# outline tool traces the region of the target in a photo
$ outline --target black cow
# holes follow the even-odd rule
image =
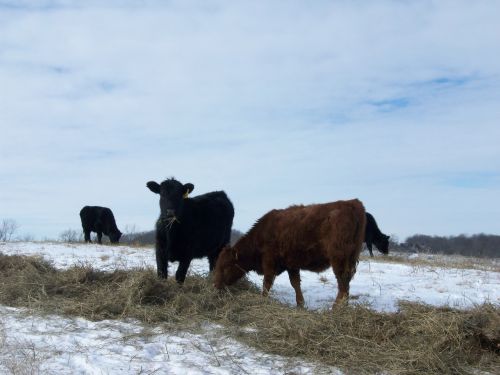
[[[113,213],[110,208],[97,206],[86,206],[81,209],[80,214],[83,229],[85,238],[85,242],[91,242],[90,237],[90,232],[96,232],[98,243],[101,244],[102,234],[108,235],[111,243],[118,243],[122,234],[117,227]]]
[[[194,185],[190,183],[184,184],[172,178],[159,183],[152,181],[147,182],[147,187],[153,192],[160,195],[160,215],[156,224],[156,249],[157,275],[162,278],[168,278],[168,262],[179,261],[179,265],[175,276],[178,283],[184,282],[189,265],[193,258],[208,257],[210,272],[214,269],[217,258],[222,248],[230,242],[231,229],[234,215],[234,208],[224,191],[216,191],[197,196],[189,199],[188,194],[193,191]]]
[[[368,248],[371,257],[373,257],[372,244],[374,244],[380,252],[384,254],[388,254],[389,250],[388,248],[389,244],[389,240],[390,236],[383,234],[380,230],[374,218],[370,213],[366,212],[366,221],[365,242]]]

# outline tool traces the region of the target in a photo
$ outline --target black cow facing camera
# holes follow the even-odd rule
[[[80,212],[80,215],[85,238],[85,242],[91,242],[90,235],[91,232],[97,232],[97,240],[99,244],[102,244],[102,236],[103,234],[108,236],[111,243],[118,243],[122,234],[117,227],[113,213],[110,208],[97,206],[84,206]]]
[[[224,191],[216,191],[189,198],[188,194],[193,191],[194,185],[190,183],[183,184],[172,178],[159,183],[153,181],[147,182],[147,187],[153,192],[160,195],[160,215],[156,223],[156,249],[157,275],[162,278],[168,278],[168,262],[179,261],[176,277],[177,282],[183,283],[190,263],[194,258],[208,257],[210,272],[214,269],[218,255],[224,246],[230,242],[231,229],[234,215],[234,208]]]

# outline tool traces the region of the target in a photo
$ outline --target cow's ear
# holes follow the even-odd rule
[[[153,181],[148,181],[146,185],[153,193],[159,194],[160,192],[160,186],[157,182]]]
[[[184,198],[187,198],[190,193],[194,190],[194,185],[190,183],[186,183],[185,185],[184,183]]]

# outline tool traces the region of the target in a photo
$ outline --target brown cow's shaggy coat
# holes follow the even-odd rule
[[[267,296],[275,277],[284,271],[288,272],[291,284],[295,290],[297,305],[302,306],[304,301],[300,286],[300,269],[321,272],[331,266],[336,277],[338,285],[337,301],[348,297],[350,280],[354,275],[365,235],[366,216],[363,204],[358,199],[323,204],[292,206],[286,209],[272,210],[259,219],[250,231],[246,234],[232,247],[226,246],[220,254],[215,269],[215,287],[220,288],[232,284],[247,272],[252,270],[264,275],[263,294]]]

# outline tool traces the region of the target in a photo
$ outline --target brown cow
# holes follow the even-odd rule
[[[305,206],[301,205],[279,210],[272,210],[259,219],[249,232],[242,237],[233,247],[226,246],[220,254],[215,269],[215,287],[220,289],[227,285],[231,285],[246,273],[252,270],[264,275],[263,293],[265,297],[271,288],[275,277],[284,271],[288,272],[290,281],[296,293],[297,306],[303,306],[304,300],[300,286],[300,269],[318,272],[324,271],[331,265],[338,282],[338,292],[335,303],[348,297],[350,280],[354,275],[365,235],[366,216],[363,204],[358,199]]]

